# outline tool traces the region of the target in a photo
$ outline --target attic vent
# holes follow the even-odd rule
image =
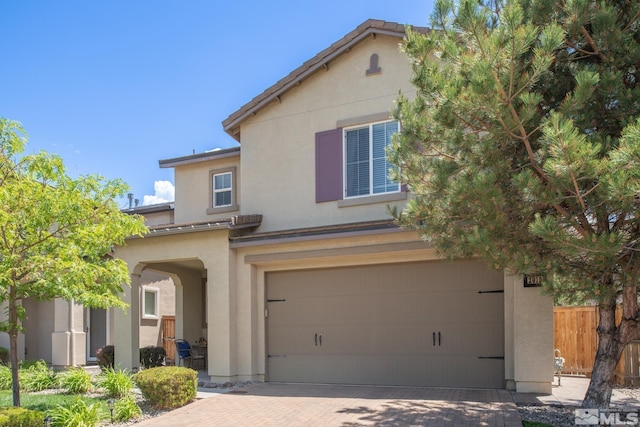
[[[378,55],[375,53],[371,55],[370,60],[370,64],[369,69],[366,70],[366,74],[367,76],[376,74],[380,74],[382,70],[381,67],[379,67],[378,63],[379,59]]]

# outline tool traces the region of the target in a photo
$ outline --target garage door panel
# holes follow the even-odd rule
[[[267,334],[267,354],[274,356],[268,359],[267,376],[270,381],[474,387],[504,387],[504,306],[502,273],[491,271],[476,261],[414,263],[271,273],[267,274],[267,300],[280,299],[286,302],[268,303]]]
[[[268,338],[270,342],[269,346],[278,354],[310,354],[314,352],[316,347],[314,338],[317,328],[311,328],[307,326],[299,326],[292,325],[286,326],[273,327],[270,331]]]

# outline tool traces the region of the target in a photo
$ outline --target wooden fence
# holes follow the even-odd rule
[[[162,345],[165,350],[166,354],[166,360],[168,365],[175,363],[175,344],[174,340],[175,336],[175,316],[162,316],[161,323]]]
[[[593,367],[597,345],[597,334],[596,330],[598,319],[598,314],[595,306],[589,306],[585,307],[554,307],[554,349],[559,349],[562,356],[565,360],[562,373],[567,374],[590,374]]]
[[[560,350],[565,362],[562,370],[562,374],[583,374],[589,376],[593,368],[597,346],[598,311],[596,306],[581,306],[579,307],[554,307],[554,348]],[[628,385],[640,385],[640,340],[633,340],[625,349],[616,369],[616,381],[621,384]],[[621,317],[621,311],[619,307],[615,315],[618,323]],[[635,338],[640,338],[637,334]]]

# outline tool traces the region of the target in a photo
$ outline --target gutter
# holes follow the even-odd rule
[[[379,234],[384,233],[403,231],[400,227],[395,224],[393,220],[381,220],[379,221],[370,221],[366,222],[334,225],[296,229],[267,232],[234,236],[229,237],[231,248],[247,247],[289,242],[315,240],[348,236]]]
[[[255,228],[261,225],[262,215],[252,214],[254,215],[239,215],[217,221],[200,222],[194,223],[172,224],[161,225],[149,227],[149,232],[142,236],[131,236],[127,239],[134,239],[158,236],[184,234],[227,229],[230,230],[237,230],[249,228]]]

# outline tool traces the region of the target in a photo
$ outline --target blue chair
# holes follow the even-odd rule
[[[198,360],[202,361],[202,365],[204,369],[205,364],[204,355],[193,355],[190,344],[186,340],[178,339],[174,340],[176,347],[176,352],[178,356],[178,367],[181,361],[183,366],[187,366],[193,368],[193,364],[194,360]]]

